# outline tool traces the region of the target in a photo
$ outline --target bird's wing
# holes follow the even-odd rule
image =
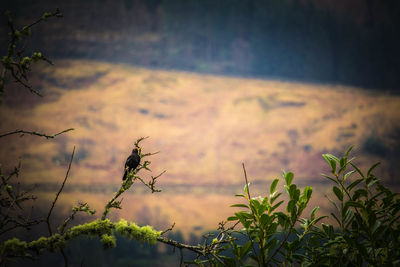
[[[130,164],[131,166],[132,156],[131,154],[127,159],[125,165],[125,170],[128,166],[129,167]]]

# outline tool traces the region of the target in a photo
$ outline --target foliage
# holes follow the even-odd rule
[[[335,221],[336,225],[324,224],[318,224],[325,216],[316,216],[319,207],[312,208],[309,218],[300,218],[312,195],[312,190],[309,186],[300,191],[293,182],[293,173],[283,171],[283,177],[285,182],[284,189],[287,196],[287,202],[285,211],[278,209],[286,200],[280,200],[282,193],[275,190],[280,180],[276,179],[271,183],[268,196],[251,197],[246,172],[245,173],[246,184],[244,188],[244,194],[236,195],[245,200],[245,204],[239,203],[231,206],[244,209],[237,212],[226,220],[235,223],[233,227],[225,229],[225,223],[221,226],[221,231],[212,242],[219,243],[223,240],[228,241],[227,245],[216,246],[210,257],[199,257],[191,262],[199,266],[209,265],[214,266],[275,266],[359,266],[372,265],[397,266],[400,262],[400,223],[400,200],[398,195],[380,183],[379,179],[374,176],[372,171],[379,164],[375,164],[364,174],[348,157],[352,148],[350,146],[344,157],[338,158],[330,154],[322,155],[331,168],[331,175],[323,175],[334,183],[332,189],[335,200],[327,197],[336,210],[330,214]],[[235,233],[245,237],[245,244],[238,244]],[[358,174],[357,178],[352,178],[352,174]],[[241,229],[234,229],[238,224]],[[352,170],[346,171],[349,166]]]

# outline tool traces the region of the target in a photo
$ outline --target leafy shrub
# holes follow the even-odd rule
[[[219,233],[213,241],[216,245],[213,252],[205,257],[199,257],[190,262],[200,266],[208,265],[215,266],[297,266],[360,266],[371,265],[398,266],[400,262],[400,231],[399,227],[400,215],[400,200],[398,195],[387,188],[372,174],[373,169],[380,163],[374,164],[365,174],[348,158],[351,148],[346,152],[344,157],[339,158],[329,154],[322,155],[331,168],[331,174],[323,175],[333,183],[332,190],[335,198],[329,200],[336,210],[330,214],[337,224],[333,225],[318,222],[328,216],[315,216],[319,208],[315,207],[311,212],[308,218],[301,217],[312,195],[312,187],[305,187],[302,191],[293,182],[293,173],[283,171],[284,185],[284,190],[288,198],[284,212],[278,208],[286,201],[280,199],[282,194],[276,190],[279,180],[275,179],[270,186],[269,195],[262,197],[251,197],[245,169],[246,184],[244,188],[244,194],[235,195],[245,200],[246,204],[235,204],[231,206],[244,209],[236,212],[226,220],[235,224],[227,229],[225,223],[221,225]],[[237,235],[244,237],[246,242],[239,244]],[[239,225],[241,229],[234,229]],[[347,171],[350,166],[351,170]]]

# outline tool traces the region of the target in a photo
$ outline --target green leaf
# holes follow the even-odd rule
[[[312,195],[312,187],[308,186],[307,185],[304,189],[303,194],[304,195],[306,196],[307,202],[309,201]]]
[[[272,222],[272,217],[270,217],[269,223],[268,221],[269,226],[266,233],[267,237],[270,237],[276,234],[277,232],[277,227],[280,225],[276,222]]]
[[[292,172],[289,172],[284,175],[287,187],[288,186],[290,186],[292,182],[294,175]]]
[[[314,220],[315,216],[315,213],[319,210],[319,206],[318,206],[314,208],[311,212],[310,216],[311,220]]]
[[[334,213],[330,213],[334,219],[335,219],[339,226],[341,225],[340,221]]]
[[[230,206],[231,207],[241,207],[249,209],[247,208],[249,208],[248,205],[242,204],[235,204]]]
[[[289,201],[286,209],[288,213],[289,212],[292,213],[294,212],[295,202],[293,199]]]
[[[367,187],[369,188],[376,183],[380,181],[377,179],[375,180],[374,180],[369,183],[368,183]]]
[[[246,184],[244,187],[244,191],[246,194],[247,197],[249,194],[248,188],[250,184],[250,183]]]
[[[295,199],[298,200],[296,199],[297,193],[296,195],[297,187],[295,184],[291,184],[290,187],[289,187],[287,192],[289,196],[291,199]]]
[[[258,199],[254,199],[254,198],[250,200],[250,206],[253,212],[254,213],[258,215],[262,214],[265,210],[263,206],[261,204]]]
[[[270,188],[270,194],[274,194],[272,193],[274,192],[279,181],[279,179],[276,179],[271,183]]]
[[[375,168],[376,167],[382,163],[378,162],[374,164],[369,168],[369,169],[367,173],[367,176],[370,176],[371,173]]]
[[[348,211],[347,209],[344,215],[344,222],[348,222],[351,218],[352,214],[353,211],[349,209]]]
[[[322,155],[323,157],[330,166],[331,168],[332,173],[336,173],[336,162],[340,161],[334,156],[330,154],[324,154]]]
[[[340,163],[341,170],[345,167],[346,163],[346,159],[345,158],[341,158],[339,163]]]
[[[323,215],[325,216],[321,216],[317,218],[316,218],[313,220],[312,220],[310,224],[313,225],[314,225],[321,220],[328,217],[329,216]]]
[[[245,195],[243,194],[235,194],[236,197],[244,197],[245,199]]]
[[[260,218],[260,227],[264,226],[264,227],[268,224],[270,223],[271,217],[266,214],[262,214]]]
[[[322,223],[322,228],[325,233],[329,236],[330,233],[328,232],[330,232],[329,225],[328,225],[324,223]]]
[[[326,195],[324,196],[333,204],[337,211],[339,211],[338,207],[336,203],[337,202],[335,202]]]
[[[268,210],[270,214],[272,212],[281,205],[284,201],[283,200],[279,202],[273,206]]]
[[[350,163],[353,168],[359,173],[362,178],[365,178],[362,172],[361,171],[355,164],[351,163]]]
[[[320,174],[324,177],[327,178],[333,182],[337,184],[339,184],[337,180],[325,174]]]
[[[362,178],[360,178],[356,180],[349,185],[348,185],[346,189],[349,191],[350,191],[357,185],[365,179]],[[354,172],[354,171],[355,170],[351,171]]]
[[[364,208],[364,207],[361,203],[354,201],[348,201],[345,203],[345,207],[351,207],[360,208]]]
[[[245,217],[248,217],[244,214],[246,213],[240,212],[239,213],[235,213],[236,216],[245,228],[248,228],[252,222],[252,221]]]
[[[249,241],[241,248],[240,253],[241,259],[246,255],[248,254],[251,248],[252,243],[253,242]]]
[[[353,148],[353,146],[350,146],[347,150],[345,154],[345,158],[349,158],[348,157],[349,154]]]
[[[344,200],[343,199],[343,194],[339,188],[335,186],[333,188],[334,195],[335,194],[340,201]]]
[[[273,202],[283,193],[279,193],[277,194],[272,197],[270,197],[270,203],[272,206]]]
[[[239,219],[235,216],[231,216],[227,218],[227,221],[235,221]]]
[[[347,172],[344,176],[344,181],[346,181],[349,177],[351,175],[356,171],[354,170]]]
[[[354,201],[358,199],[362,196],[367,197],[368,195],[368,194],[367,190],[366,190],[362,188],[358,189],[354,192],[354,193],[352,197],[353,202]]]

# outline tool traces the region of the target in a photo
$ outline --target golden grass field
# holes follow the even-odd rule
[[[22,167],[20,179],[24,185],[38,185],[36,189],[40,198],[51,198],[64,177],[73,145],[77,150],[65,193],[61,199],[59,209],[65,212],[78,201],[87,202],[101,212],[101,208],[120,184],[125,160],[130,153],[135,140],[142,136],[151,136],[142,143],[144,152],[161,152],[151,158],[153,175],[167,171],[159,180],[159,185],[164,191],[157,194],[146,194],[143,186],[138,186],[124,197],[123,210],[112,214],[163,228],[176,221],[176,228],[186,233],[193,230],[202,231],[217,228],[217,223],[233,213],[234,195],[242,190],[243,180],[242,162],[245,163],[255,194],[266,194],[271,180],[279,177],[282,169],[296,173],[294,181],[303,186],[310,185],[317,187],[311,204],[328,209],[329,202],[321,199],[328,192],[327,181],[320,174],[328,171],[321,154],[327,152],[340,155],[351,145],[355,145],[356,161],[364,171],[372,163],[382,160],[382,166],[378,172],[389,183],[396,184],[395,176],[400,170],[391,158],[363,153],[362,146],[368,138],[375,138],[388,148],[398,144],[400,129],[400,97],[351,87],[226,77],[171,71],[154,70],[101,62],[77,60],[61,60],[55,62],[56,66],[42,66],[34,70],[31,83],[42,90],[44,98],[32,95],[24,89],[11,86],[4,97],[0,115],[2,133],[17,129],[32,130],[52,134],[71,127],[76,129],[51,140],[29,136],[11,136],[0,139],[1,148],[0,157],[4,172],[11,170],[21,159]]]

